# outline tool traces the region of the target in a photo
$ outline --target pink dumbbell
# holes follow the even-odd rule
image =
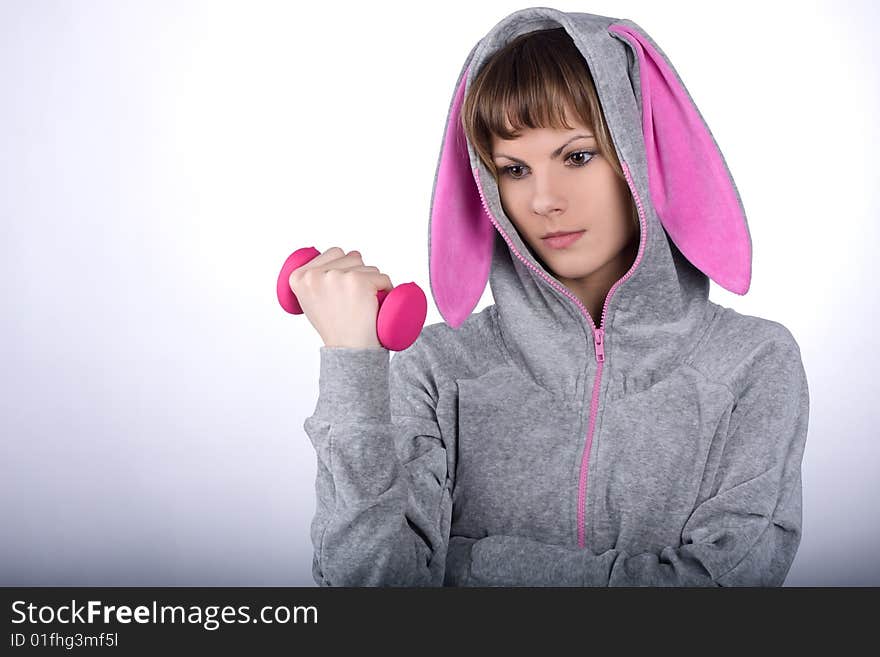
[[[392,351],[401,351],[411,346],[421,333],[427,313],[427,301],[424,293],[417,284],[411,282],[396,286],[392,291],[381,290],[376,293],[380,305],[377,317],[377,336],[383,347]],[[297,315],[304,312],[290,287],[289,280],[291,272],[321,254],[315,247],[305,247],[295,251],[287,258],[282,267],[277,282],[277,294],[280,305],[286,312]]]

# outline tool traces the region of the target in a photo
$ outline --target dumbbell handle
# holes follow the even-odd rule
[[[409,347],[419,336],[423,327],[427,312],[427,301],[424,293],[418,285],[412,282],[399,285],[390,291],[382,290],[378,291],[379,310],[377,316],[377,336],[381,345],[392,351],[401,351]],[[290,286],[289,279],[293,271],[320,255],[319,251],[313,247],[304,247],[293,252],[285,261],[280,271],[277,283],[277,295],[279,303],[286,312],[296,315],[304,313]]]

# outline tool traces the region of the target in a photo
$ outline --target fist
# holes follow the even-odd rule
[[[356,348],[381,347],[376,330],[379,305],[377,294],[380,290],[392,291],[393,286],[389,277],[373,266],[365,266],[358,251],[345,252],[337,247],[332,247],[292,272],[289,278],[289,284],[307,318],[320,335],[326,347],[343,347]]]

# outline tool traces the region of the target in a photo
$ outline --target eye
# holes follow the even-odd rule
[[[591,160],[594,153],[593,152],[584,150],[585,151],[576,151],[569,155],[569,158],[573,158],[576,156],[590,156],[586,160],[582,160],[579,164],[577,162],[574,166],[583,166]]]
[[[502,169],[504,175],[506,175],[511,178],[518,179],[522,176],[517,175],[513,175],[512,171],[515,169],[519,169],[523,168],[522,165],[513,165],[511,166],[507,166]]]
[[[578,151],[574,151],[567,156],[566,161],[571,160],[574,168],[579,168],[585,166],[590,162],[595,154],[595,152],[587,150],[582,150]],[[512,165],[501,168],[502,175],[515,180],[523,179],[524,175],[514,175],[512,170],[528,168],[523,165]],[[575,161],[573,158],[582,157],[589,156],[584,160]]]

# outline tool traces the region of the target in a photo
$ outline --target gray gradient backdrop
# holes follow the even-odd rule
[[[431,187],[452,86],[468,49],[498,20],[527,2],[444,3],[444,8],[400,3],[137,2],[0,0],[0,227],[2,468],[0,479],[0,585],[312,585],[309,527],[314,509],[315,454],[301,426],[316,402],[320,338],[305,318],[283,313],[275,298],[275,280],[286,255],[302,246],[357,248],[397,284],[414,281],[428,292],[427,224]],[[675,63],[725,154],[747,210],[754,247],[753,289],[741,298],[713,285],[712,299],[741,311],[783,322],[801,344],[811,392],[811,420],[804,465],[804,535],[787,585],[880,585],[880,465],[875,251],[878,247],[880,116],[876,2],[735,2],[726,8],[695,2],[616,1],[547,3],[558,8],[631,18],[648,30]],[[428,322],[441,321],[431,301]],[[492,301],[488,288],[477,310]]]

